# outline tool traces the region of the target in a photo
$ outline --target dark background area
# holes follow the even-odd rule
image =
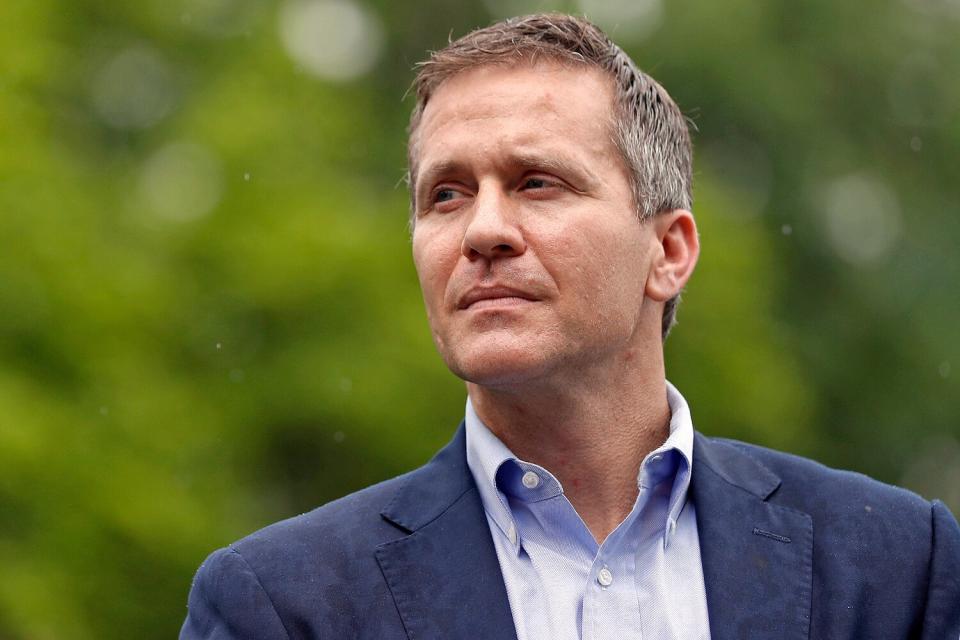
[[[960,510],[960,294],[960,197],[957,163],[960,153],[960,5],[951,0],[760,2],[583,0],[579,2],[290,0],[5,0],[0,12],[0,639],[171,638],[181,625],[191,576],[207,553],[255,529],[419,465],[449,438],[462,415],[465,391],[433,352],[410,255],[403,171],[411,68],[430,49],[498,18],[545,8],[587,13],[663,84],[697,125],[695,195],[703,252],[667,347],[668,376],[687,396],[698,429],[788,450],[900,484]]]

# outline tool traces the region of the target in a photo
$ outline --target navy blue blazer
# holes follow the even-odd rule
[[[894,639],[957,640],[960,636],[960,526],[943,505],[856,474],[832,470],[805,459],[733,441],[709,438],[696,434],[691,493],[696,509],[712,639]],[[347,639],[396,640],[516,638],[506,591],[481,501],[466,462],[463,426],[452,441],[424,467],[266,528],[208,557],[196,574],[180,639]]]

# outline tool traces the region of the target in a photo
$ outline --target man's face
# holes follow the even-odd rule
[[[645,281],[657,240],[650,225],[639,223],[625,165],[611,138],[612,83],[597,70],[540,63],[514,68],[487,66],[461,73],[443,83],[428,103],[419,128],[418,172],[414,186],[417,211],[413,236],[413,254],[435,343],[449,368],[461,378],[487,386],[508,385],[561,375],[583,375],[590,367],[632,358],[651,333],[639,319],[654,317],[652,334],[659,345],[659,316],[641,308],[654,304],[644,296]]]

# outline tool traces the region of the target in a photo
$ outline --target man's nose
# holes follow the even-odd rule
[[[490,259],[498,257],[509,257],[522,254],[525,250],[525,243],[518,217],[519,212],[508,194],[503,192],[500,188],[490,185],[481,185],[475,200],[471,218],[465,231],[461,249],[463,255],[472,260],[481,257]]]

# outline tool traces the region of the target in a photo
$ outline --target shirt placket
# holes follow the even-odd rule
[[[582,636],[583,640],[602,640],[612,638],[628,640],[643,638],[641,612],[638,606],[637,584],[635,579],[638,535],[637,527],[647,500],[646,489],[641,487],[634,510],[622,529],[618,527],[601,545],[591,568],[584,594],[584,614]]]

